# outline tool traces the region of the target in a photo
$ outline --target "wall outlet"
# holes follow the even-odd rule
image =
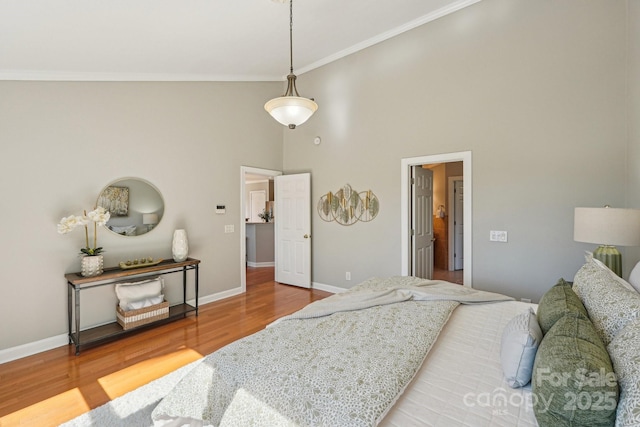
[[[508,242],[507,231],[499,231],[491,230],[490,233],[490,241],[501,242]]]
[[[227,233],[233,233],[234,231],[234,225],[225,225],[224,232]]]
[[[345,278],[347,281],[351,280],[351,274],[350,272],[346,272],[345,277]]]

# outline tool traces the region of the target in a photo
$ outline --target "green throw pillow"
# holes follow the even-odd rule
[[[583,314],[588,317],[587,312],[583,304],[572,288],[571,283],[567,282],[563,279],[559,279],[558,283],[545,293],[539,303],[537,311],[537,319],[544,335],[546,334],[556,322],[569,312],[578,312]]]
[[[568,313],[558,321],[544,337],[537,352],[534,364],[532,382],[532,396],[535,415],[540,427],[585,426],[614,426],[618,396],[618,386],[610,358],[602,341],[588,317],[578,313]]]

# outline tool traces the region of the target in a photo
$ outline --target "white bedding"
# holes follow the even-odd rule
[[[512,317],[537,305],[511,301],[494,304],[459,306],[453,313],[414,379],[379,425],[387,427],[430,426],[467,427],[538,426],[530,403],[531,398],[530,385],[523,389],[511,389],[504,380],[500,360],[500,346],[502,330]]]

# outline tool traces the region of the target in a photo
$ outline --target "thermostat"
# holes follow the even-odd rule
[[[225,205],[217,205],[216,208],[216,214],[224,214],[226,212]]]

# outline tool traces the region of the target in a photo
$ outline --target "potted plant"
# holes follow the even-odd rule
[[[84,226],[85,232],[85,247],[80,249],[80,254],[83,256],[82,261],[81,276],[96,276],[103,273],[103,258],[102,256],[103,248],[97,246],[97,226],[104,226],[110,217],[109,211],[102,207],[98,207],[88,213],[84,210],[82,216],[71,215],[67,217],[63,217],[57,227],[58,233],[65,234],[70,232],[80,225]],[[89,229],[88,224],[93,222],[93,246],[89,246]]]

